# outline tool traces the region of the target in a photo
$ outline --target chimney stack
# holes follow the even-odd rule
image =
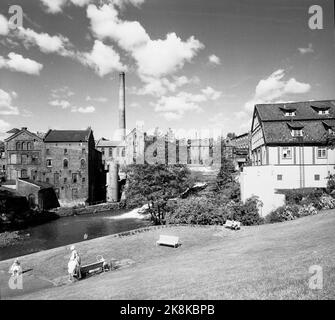
[[[123,141],[125,140],[126,132],[126,126],[125,107],[125,74],[124,72],[120,72],[119,77],[119,124],[120,140]]]

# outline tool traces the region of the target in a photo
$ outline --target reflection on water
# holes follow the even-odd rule
[[[134,218],[130,219],[111,219],[111,214],[108,212],[102,214],[67,217],[61,218],[42,225],[37,226],[25,229],[22,233],[31,235],[28,237],[16,244],[5,248],[0,248],[0,260],[3,260],[43,250],[45,250],[82,241],[84,241],[85,233],[88,237],[87,240],[99,237],[135,229],[147,226],[150,222],[143,220]]]

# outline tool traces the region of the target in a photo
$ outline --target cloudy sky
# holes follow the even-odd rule
[[[91,126],[97,139],[101,137],[112,138],[117,125],[118,87],[118,75],[120,71],[126,71],[127,128],[132,129],[138,121],[147,129],[158,126],[163,129],[171,128],[181,130],[222,128],[224,132],[243,133],[249,129],[254,103],[326,99],[335,99],[335,36],[334,32],[333,1],[322,0],[115,0],[9,0],[0,3],[0,138],[10,128],[26,126],[33,131],[45,131],[49,129],[81,129]],[[323,8],[324,30],[310,30],[308,26],[308,8],[316,3]],[[13,4],[22,6],[24,14],[23,27],[15,29],[10,28],[8,8]]]

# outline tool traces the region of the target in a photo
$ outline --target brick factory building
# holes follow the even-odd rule
[[[104,202],[106,194],[105,188],[106,182],[106,175],[102,163],[102,154],[95,147],[93,132],[90,127],[86,130],[49,130],[44,138],[45,156],[45,166],[47,170],[45,182],[53,184],[58,195],[59,200],[62,205],[80,203],[91,203]]]

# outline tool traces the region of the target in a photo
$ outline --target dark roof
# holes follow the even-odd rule
[[[302,142],[305,144],[325,144],[327,140],[327,132],[324,126],[322,121],[301,121],[303,135],[302,140],[292,136],[288,123],[283,121],[284,122],[264,122],[263,127],[264,137],[266,144],[270,145],[291,144],[301,144]]]
[[[49,130],[44,139],[45,142],[87,142],[89,138],[91,131],[91,129],[88,129],[84,130]]]
[[[325,100],[323,101],[312,101],[289,103],[267,104],[260,104],[255,106],[255,112],[258,114],[264,135],[265,143],[269,145],[294,144],[326,144],[328,137],[328,129],[335,126],[335,100]],[[303,137],[292,137],[292,129],[302,129]],[[329,114],[325,115],[321,115],[316,111],[319,109],[329,109]],[[284,113],[289,110],[295,110],[295,116],[285,116]]]
[[[6,133],[13,133],[12,135],[5,139],[5,142],[7,142],[14,138],[18,136],[23,132],[25,132],[32,136],[33,137],[40,140],[42,139],[34,133],[30,131],[26,128],[22,128],[21,130],[15,128],[11,130]]]
[[[266,104],[259,104],[255,106],[261,121],[274,121],[283,120],[287,121],[288,119],[301,120],[309,120],[324,119],[335,118],[335,100],[325,100],[323,101],[312,101],[300,102],[288,103]],[[319,115],[315,108],[325,109],[329,109],[329,115]],[[284,115],[283,109],[288,111],[294,109],[296,110],[296,115],[291,117]]]

